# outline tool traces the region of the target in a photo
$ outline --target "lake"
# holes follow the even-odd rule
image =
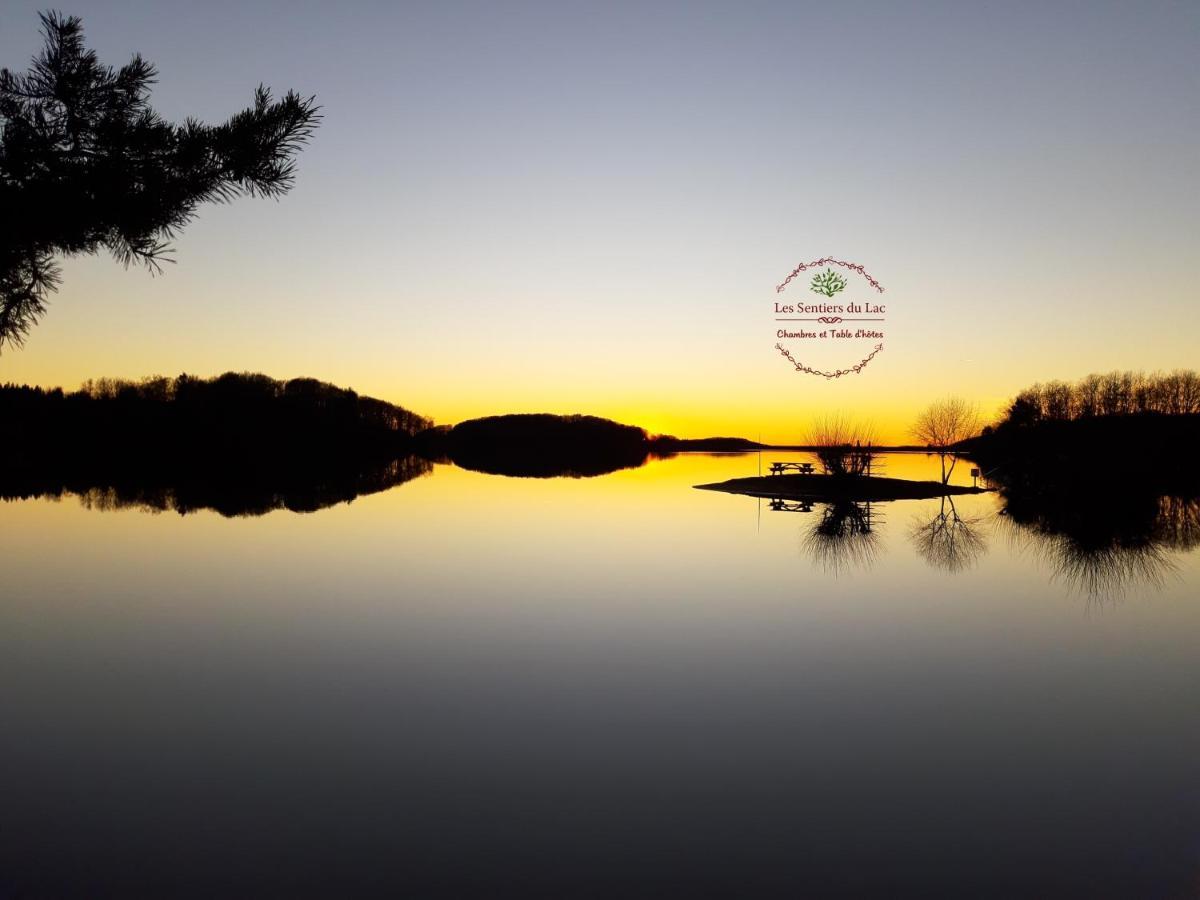
[[[996,493],[833,510],[692,489],[807,454],[683,455],[593,478],[506,479],[439,464],[408,483],[313,512],[232,517],[40,498],[0,503],[6,559],[0,573],[0,897],[777,897],[1176,898],[1200,896],[1200,555],[1196,505],[1165,501],[1149,539],[1122,534],[1100,547],[1013,516]],[[936,479],[937,459],[918,454],[887,454],[884,475]],[[953,479],[971,483],[965,461]]]

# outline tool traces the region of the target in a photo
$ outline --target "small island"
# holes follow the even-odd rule
[[[919,481],[882,477],[866,476],[849,478],[827,474],[784,474],[738,478],[716,483],[696,485],[697,489],[718,491],[765,498],[830,502],[844,501],[867,502],[909,499],[928,499],[952,495],[984,493],[986,488],[946,484],[936,481]]]

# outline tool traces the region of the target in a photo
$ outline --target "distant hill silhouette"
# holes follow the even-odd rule
[[[523,477],[589,477],[642,465],[651,457],[662,457],[685,451],[723,452],[753,450],[761,445],[739,438],[680,439],[669,435],[651,436],[641,428],[590,415],[560,415],[540,413],[501,415],[468,420],[451,427],[432,428],[417,436],[416,444],[420,451],[432,458],[450,461],[461,467],[487,473]]]
[[[467,420],[448,429],[435,429],[418,436],[418,445],[424,453],[448,459],[461,467],[487,473],[526,477],[587,477],[642,465],[651,454],[651,442],[644,429],[586,415],[514,414]]]
[[[768,446],[747,439],[735,437],[716,437],[693,439],[678,438],[670,435],[663,435],[650,438],[650,443],[656,456],[679,452],[705,452],[710,453],[749,452],[764,448]]]

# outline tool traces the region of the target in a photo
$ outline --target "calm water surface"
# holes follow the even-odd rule
[[[756,473],[758,457],[687,455],[592,479],[508,479],[443,466],[405,485],[306,515],[282,511],[244,518],[88,508],[73,498],[0,503],[5,548],[0,593],[0,897],[1076,897],[1195,898],[1200,878],[1200,557],[1185,539],[1083,561],[1002,514],[995,494],[957,498],[951,517],[940,501],[905,501],[845,512],[773,510],[769,501],[692,489],[692,485]],[[887,457],[887,475],[929,478],[937,463],[920,455]]]

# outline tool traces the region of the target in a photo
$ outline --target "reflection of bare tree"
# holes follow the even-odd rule
[[[847,501],[827,504],[819,519],[804,538],[805,549],[816,565],[826,573],[836,577],[857,568],[865,569],[870,567],[879,556],[879,542],[874,527],[879,517],[872,509],[872,504]]]
[[[986,540],[977,528],[981,517],[966,518],[959,514],[952,497],[941,497],[938,513],[931,520],[915,519],[910,530],[910,537],[918,554],[931,566],[953,573],[961,571],[975,564],[980,556],[986,551]]]

